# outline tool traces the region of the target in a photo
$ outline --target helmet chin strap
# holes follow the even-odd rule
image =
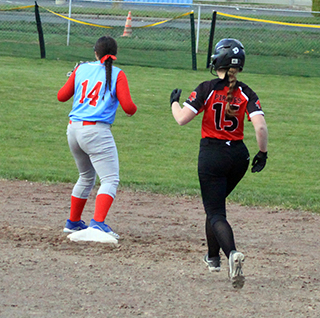
[[[217,77],[219,76],[215,73],[213,73],[213,71],[217,72],[215,71],[213,66],[210,66],[210,72],[213,76]]]

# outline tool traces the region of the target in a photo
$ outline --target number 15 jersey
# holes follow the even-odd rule
[[[200,84],[190,95],[183,105],[187,107],[197,114],[204,112],[201,132],[202,138],[214,138],[224,140],[242,140],[244,137],[243,133],[244,127],[244,118],[246,113],[249,119],[256,115],[264,115],[264,114],[261,108],[259,99],[255,92],[244,83],[237,81],[232,94],[233,98],[230,104],[235,111],[236,109],[235,116],[228,116],[225,111],[227,103],[227,93],[229,89],[228,78],[222,79],[218,78],[210,81],[206,81]]]

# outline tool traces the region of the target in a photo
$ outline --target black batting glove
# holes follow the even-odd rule
[[[252,163],[252,167],[251,171],[252,173],[259,172],[265,167],[267,158],[267,152],[263,152],[259,151],[255,156]]]
[[[170,99],[170,107],[171,107],[173,102],[179,102],[181,93],[182,91],[182,89],[174,89],[171,94]]]

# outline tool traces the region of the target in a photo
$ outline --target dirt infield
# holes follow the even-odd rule
[[[238,250],[244,253],[246,257],[244,272],[246,276],[246,283],[243,289],[238,291],[233,289],[228,279],[226,258],[222,255],[222,272],[210,273],[202,261],[206,248],[204,232],[204,214],[200,198],[176,197],[120,190],[106,221],[121,237],[118,245],[98,243],[72,243],[62,231],[69,212],[69,199],[73,185],[69,184],[52,185],[17,181],[0,180],[1,229],[0,234],[0,317],[60,317],[286,317],[320,317],[320,215],[304,212],[262,208],[251,208],[228,204],[228,218],[234,229]],[[92,192],[82,218],[88,223],[93,215],[95,192]]]

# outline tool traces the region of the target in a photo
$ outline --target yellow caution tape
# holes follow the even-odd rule
[[[112,28],[114,27],[100,25],[91,23],[85,22],[71,18],[65,16],[57,13],[49,9],[45,8],[41,6],[38,6],[44,9],[53,14],[68,20],[78,23],[86,25],[98,27],[105,28]]]
[[[231,18],[246,20],[260,22],[276,24],[283,25],[292,26],[303,27],[316,28],[320,28],[320,25],[303,24],[293,23],[288,23],[276,21],[269,20],[265,20],[253,18],[237,16],[223,13],[219,12],[216,13],[219,15],[220,15],[228,17],[233,17]]]
[[[39,6],[40,7],[48,11],[49,12],[68,20],[78,23],[92,26],[104,28],[108,28],[111,29],[115,27],[109,26],[105,26],[91,23],[85,22],[71,18],[65,16],[57,13],[49,9]],[[166,20],[152,24],[147,25],[139,27],[132,27],[133,29],[150,27],[164,23],[180,18],[191,14],[195,11],[191,11],[189,12],[188,12],[178,16],[171,19]]]
[[[193,13],[194,13],[194,11],[190,11],[190,12],[185,13],[179,16],[175,17],[171,19],[166,20],[151,24],[143,26],[137,27],[132,27],[135,28],[145,28],[154,26],[162,24],[176,19],[189,15]]]
[[[244,20],[251,21],[282,25],[302,27],[315,28],[320,28],[320,25],[309,24],[289,23],[277,21],[267,20],[254,18],[244,17],[229,14],[218,12],[217,13],[218,15]],[[55,15],[74,22],[86,25],[104,28],[108,28],[110,29],[115,27],[101,25],[82,21],[67,17],[61,14],[59,14],[51,10],[41,6],[38,7],[40,7]],[[190,11],[190,12],[185,13],[176,17],[155,23],[143,26],[137,27],[131,27],[134,28],[145,28],[154,26],[162,24],[173,20],[178,19],[183,17],[194,13],[194,11]],[[35,5],[28,5],[30,6],[25,6],[7,9],[0,9],[0,11],[18,10],[35,7],[33,6]]]
[[[4,9],[0,9],[0,11],[6,11],[15,10],[19,10],[23,9],[30,8],[34,7],[36,5],[28,5],[30,6],[25,6],[13,8]]]

